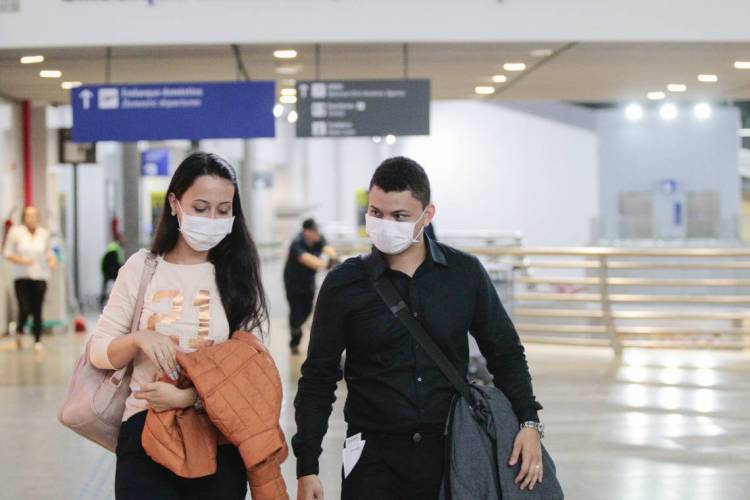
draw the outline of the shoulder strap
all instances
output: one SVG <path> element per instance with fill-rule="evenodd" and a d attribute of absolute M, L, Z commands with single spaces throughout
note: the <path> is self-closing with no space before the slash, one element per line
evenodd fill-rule
<path fill-rule="evenodd" d="M 379 278 L 375 278 L 368 270 L 368 276 L 378 294 L 394 315 L 405 325 L 407 329 L 431 358 L 454 387 L 473 409 L 475 402 L 469 383 L 459 372 L 429 335 L 420 322 L 414 318 L 406 304 L 392 283 L 385 274 L 381 274 Z M 361 257 L 366 268 L 368 268 L 368 259 L 372 258 L 372 254 Z"/>
<path fill-rule="evenodd" d="M 146 290 L 155 272 L 157 264 L 156 256 L 150 252 L 146 258 L 139 285 L 139 289 L 131 323 L 130 334 L 138 329 L 142 313 L 145 295 Z"/>

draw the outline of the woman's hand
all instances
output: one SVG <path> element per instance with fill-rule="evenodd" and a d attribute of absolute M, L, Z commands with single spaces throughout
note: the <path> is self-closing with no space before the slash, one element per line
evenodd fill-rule
<path fill-rule="evenodd" d="M 180 367 L 176 360 L 176 354 L 177 350 L 176 346 L 168 336 L 160 334 L 152 330 L 141 330 L 134 333 L 135 342 L 138 347 L 161 371 L 174 381 L 178 380 L 180 373 Z"/>
<path fill-rule="evenodd" d="M 518 462 L 520 456 L 522 463 L 521 469 L 514 482 L 523 490 L 527 488 L 532 491 L 535 485 L 542 482 L 543 472 L 541 445 L 541 438 L 539 433 L 536 429 L 530 428 L 525 428 L 520 430 L 516 437 L 509 465 L 514 467 Z"/>
<path fill-rule="evenodd" d="M 156 381 L 158 382 L 147 383 L 142 386 L 140 391 L 133 392 L 135 398 L 147 401 L 149 408 L 157 412 L 186 408 L 194 404 L 197 397 L 197 392 L 194 388 L 180 389 L 169 383 Z"/>

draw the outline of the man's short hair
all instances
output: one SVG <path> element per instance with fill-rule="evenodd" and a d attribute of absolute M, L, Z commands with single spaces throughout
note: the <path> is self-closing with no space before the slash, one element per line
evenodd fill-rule
<path fill-rule="evenodd" d="M 302 225 L 303 229 L 303 230 L 307 230 L 318 231 L 318 227 L 316 222 L 314 219 L 310 218 L 305 220 L 304 220 Z"/>
<path fill-rule="evenodd" d="M 425 207 L 431 202 L 431 190 L 428 177 L 424 169 L 414 160 L 404 157 L 395 157 L 387 159 L 380 164 L 376 170 L 371 180 L 370 187 L 370 191 L 375 185 L 387 193 L 392 192 L 397 192 L 410 191 L 413 197 L 421 202 L 422 206 Z"/>

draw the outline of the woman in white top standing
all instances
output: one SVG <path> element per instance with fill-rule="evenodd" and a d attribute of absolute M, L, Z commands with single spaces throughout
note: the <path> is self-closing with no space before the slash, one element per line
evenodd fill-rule
<path fill-rule="evenodd" d="M 35 349 L 38 353 L 42 351 L 41 337 L 43 327 L 42 310 L 50 273 L 56 266 L 56 259 L 50 248 L 50 239 L 49 232 L 44 228 L 39 226 L 39 219 L 38 210 L 32 206 L 27 206 L 22 213 L 22 224 L 14 227 L 9 231 L 4 253 L 5 257 L 14 264 L 14 287 L 18 302 L 19 315 L 16 328 L 18 347 L 21 348 L 21 336 L 29 316 L 33 316 L 33 330 L 35 341 Z"/>
<path fill-rule="evenodd" d="M 176 381 L 179 375 L 176 350 L 189 351 L 227 340 L 235 330 L 258 331 L 266 324 L 267 308 L 260 276 L 260 260 L 254 243 L 248 231 L 240 202 L 235 171 L 225 160 L 213 154 L 195 153 L 183 161 L 173 175 L 151 252 L 157 257 L 155 273 L 147 287 L 138 331 L 130 332 L 140 281 L 148 252 L 143 250 L 132 256 L 121 268 L 91 340 L 90 355 L 93 364 L 100 369 L 119 369 L 132 362 L 131 394 L 127 401 L 118 441 L 115 492 L 117 500 L 176 499 L 244 500 L 247 490 L 246 471 L 238 450 L 226 442 L 217 448 L 217 474 L 197 479 L 181 478 L 151 459 L 144 450 L 140 441 L 147 410 L 162 411 L 200 404 L 194 388 L 182 389 L 158 380 L 164 374 Z"/>

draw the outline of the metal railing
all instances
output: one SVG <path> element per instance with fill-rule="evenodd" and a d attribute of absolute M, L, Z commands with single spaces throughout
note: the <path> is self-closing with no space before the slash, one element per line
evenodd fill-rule
<path fill-rule="evenodd" d="M 516 247 L 512 248 L 470 248 L 466 250 L 494 262 L 510 262 L 514 269 L 511 312 L 517 328 L 525 342 L 610 346 L 618 353 L 629 347 L 709 348 L 743 349 L 750 346 L 750 248 L 658 248 L 638 249 L 605 247 L 545 248 Z"/>

